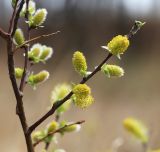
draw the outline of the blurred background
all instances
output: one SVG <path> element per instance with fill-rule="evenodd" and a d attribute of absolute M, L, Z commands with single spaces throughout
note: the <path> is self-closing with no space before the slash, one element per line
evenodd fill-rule
<path fill-rule="evenodd" d="M 54 56 L 45 64 L 36 65 L 33 69 L 37 72 L 43 69 L 48 70 L 51 75 L 50 79 L 34 91 L 31 87 L 27 86 L 25 89 L 24 104 L 28 121 L 31 124 L 47 111 L 47 107 L 50 106 L 50 97 L 51 91 L 57 84 L 65 82 L 69 83 L 74 82 L 79 82 L 81 78 L 77 74 L 73 69 L 71 61 L 72 55 L 75 50 L 82 50 L 87 58 L 89 69 L 91 71 L 103 60 L 107 53 L 99 47 L 105 44 L 114 36 L 121 34 L 127 34 L 134 23 L 135 19 L 148 22 L 135 36 L 131 41 L 131 44 L 127 52 L 123 55 L 121 61 L 115 57 L 108 61 L 112 64 L 117 64 L 121 66 L 125 69 L 125 76 L 119 79 L 108 79 L 101 73 L 99 73 L 87 83 L 92 89 L 95 100 L 95 102 L 90 108 L 83 110 L 73 106 L 61 119 L 65 119 L 69 121 L 86 120 L 86 123 L 82 125 L 82 130 L 78 133 L 74 133 L 65 135 L 56 146 L 64 149 L 68 152 L 108 152 L 112 147 L 113 143 L 117 138 L 123 140 L 123 144 L 119 147 L 119 151 L 127 152 L 142 151 L 141 144 L 129 136 L 124 130 L 122 123 L 123 119 L 130 116 L 140 119 L 147 125 L 150 131 L 150 146 L 153 148 L 160 148 L 160 81 L 160 72 L 159 68 L 160 62 L 160 45 L 159 41 L 160 31 L 160 1 L 156 0 L 78 0 L 37 0 L 37 8 L 47 8 L 49 13 L 45 24 L 45 28 L 32 32 L 32 37 L 42 34 L 54 32 L 58 30 L 62 32 L 54 36 L 39 41 L 54 48 Z M 0 39 L 0 107 L 0 147 L 2 152 L 26 152 L 25 144 L 23 135 L 19 120 L 15 113 L 15 99 L 8 75 L 5 42 Z M 3 29 L 7 30 L 12 10 L 9 0 L 0 0 L 0 25 Z M 23 52 L 16 53 L 16 66 L 23 66 Z M 39 129 L 46 125 L 50 121 L 54 119 L 54 115 L 41 125 Z M 41 145 L 36 148 L 38 152 L 45 145 Z M 25 30 L 25 24 L 18 25 Z"/>

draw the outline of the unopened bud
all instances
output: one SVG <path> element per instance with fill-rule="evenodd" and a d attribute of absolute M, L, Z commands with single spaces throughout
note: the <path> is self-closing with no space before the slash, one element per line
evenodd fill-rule
<path fill-rule="evenodd" d="M 36 44 L 34 44 L 29 52 L 28 51 L 28 56 L 31 61 L 35 63 L 38 63 L 40 61 L 40 57 L 42 53 L 42 45 L 38 43 Z"/>
<path fill-rule="evenodd" d="M 57 128 L 58 130 L 58 123 L 55 121 L 50 122 L 47 126 L 47 132 L 50 133 L 54 132 Z"/>
<path fill-rule="evenodd" d="M 14 35 L 14 39 L 13 39 L 15 44 L 18 45 L 22 45 L 25 41 L 24 35 L 22 30 L 19 28 L 17 29 L 16 30 Z"/>
<path fill-rule="evenodd" d="M 33 74 L 29 76 L 28 81 L 29 84 L 33 86 L 35 86 L 35 85 L 46 81 L 49 77 L 49 72 L 44 70 L 42 71 L 37 74 L 33 75 Z"/>
<path fill-rule="evenodd" d="M 101 69 L 101 70 L 106 76 L 110 78 L 111 77 L 122 77 L 124 74 L 124 70 L 120 67 L 116 65 L 112 65 L 104 64 Z"/>
<path fill-rule="evenodd" d="M 40 26 L 43 24 L 46 19 L 47 14 L 47 10 L 43 8 L 44 9 L 38 9 L 35 14 L 32 18 L 30 22 L 31 22 L 31 27 L 35 27 Z"/>
<path fill-rule="evenodd" d="M 53 53 L 53 49 L 50 47 L 48 47 L 44 45 L 42 48 L 42 52 L 40 58 L 40 60 L 45 61 L 49 59 L 49 57 L 50 59 Z"/>
<path fill-rule="evenodd" d="M 64 128 L 63 131 L 68 132 L 77 132 L 81 129 L 81 125 L 77 124 L 75 124 Z"/>
<path fill-rule="evenodd" d="M 18 79 L 22 78 L 23 72 L 24 70 L 21 68 L 15 68 L 15 77 Z"/>
<path fill-rule="evenodd" d="M 28 9 L 28 13 L 31 15 L 35 13 L 36 9 L 36 5 L 34 1 L 30 0 L 29 2 Z M 27 7 L 26 2 L 23 6 L 22 10 L 20 14 L 21 16 L 25 16 Z"/>
<path fill-rule="evenodd" d="M 37 132 L 33 132 L 32 137 L 33 142 L 36 142 L 44 138 L 45 137 L 45 133 L 42 131 L 35 131 Z"/>

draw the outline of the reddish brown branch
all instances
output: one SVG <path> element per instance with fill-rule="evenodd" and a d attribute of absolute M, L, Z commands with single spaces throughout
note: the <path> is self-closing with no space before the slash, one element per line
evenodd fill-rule
<path fill-rule="evenodd" d="M 58 34 L 60 31 L 56 31 L 58 32 L 55 32 L 48 34 L 38 36 L 34 38 L 32 38 L 26 41 L 22 44 L 17 47 L 14 51 L 15 52 L 19 49 L 26 46 L 26 44 L 28 44 L 34 41 L 44 38 Z"/>
<path fill-rule="evenodd" d="M 49 133 L 44 137 L 38 141 L 33 144 L 34 147 L 40 143 L 41 142 L 42 142 L 48 137 L 55 134 L 56 133 L 60 133 L 66 128 L 77 124 L 81 124 L 85 122 L 83 119 L 82 121 L 78 121 L 70 124 L 66 124 L 66 125 L 54 131 Z"/>
<path fill-rule="evenodd" d="M 25 0 L 21 0 L 20 5 L 19 3 L 19 8 L 17 10 L 15 15 L 11 17 L 15 18 L 14 19 L 11 27 L 10 28 L 11 37 L 13 37 L 17 28 L 18 22 L 20 17 L 20 13 L 22 9 L 25 2 Z"/>
<path fill-rule="evenodd" d="M 34 152 L 32 148 L 32 142 L 30 137 L 27 133 L 28 128 L 25 115 L 24 110 L 22 98 L 18 88 L 14 72 L 14 62 L 13 55 L 12 51 L 13 47 L 11 36 L 7 42 L 8 58 L 8 66 L 10 78 L 14 92 L 16 98 L 17 104 L 17 114 L 19 117 L 23 130 L 24 135 L 25 137 L 28 150 L 28 152 Z"/>
<path fill-rule="evenodd" d="M 21 10 L 25 1 L 26 0 L 21 0 L 18 10 L 14 10 L 11 20 L 9 30 L 8 30 L 11 34 L 9 36 L 7 40 L 7 44 L 8 60 L 8 66 L 9 74 L 12 85 L 14 92 L 16 98 L 17 104 L 16 110 L 17 114 L 19 117 L 23 130 L 23 131 L 25 138 L 27 147 L 27 151 L 30 152 L 34 152 L 34 149 L 32 143 L 31 136 L 27 134 L 28 127 L 24 110 L 22 97 L 20 92 L 16 81 L 14 69 L 15 69 L 14 63 L 13 50 L 13 44 L 12 39 L 14 35 L 15 31 L 17 28 L 17 26 L 20 15 Z M 28 2 L 30 1 L 28 0 L 27 0 Z M 16 8 L 17 7 L 13 8 L 16 9 Z"/>
<path fill-rule="evenodd" d="M 16 13 L 17 9 L 17 5 L 19 0 L 17 0 L 15 3 L 15 5 L 13 9 L 12 18 L 11 16 L 10 23 L 8 33 L 11 33 L 13 26 L 15 17 L 17 12 Z"/>

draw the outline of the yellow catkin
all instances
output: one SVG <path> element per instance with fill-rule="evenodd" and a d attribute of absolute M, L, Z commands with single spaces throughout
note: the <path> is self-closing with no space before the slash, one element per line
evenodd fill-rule
<path fill-rule="evenodd" d="M 119 36 L 116 36 L 109 42 L 107 46 L 110 53 L 112 53 L 114 55 L 119 55 L 124 53 L 127 49 L 130 43 L 127 37 L 128 36 L 117 35 Z"/>
<path fill-rule="evenodd" d="M 82 52 L 78 51 L 76 51 L 73 55 L 72 61 L 75 71 L 79 73 L 81 75 L 82 75 L 86 72 L 87 68 L 87 65 L 85 57 Z"/>
<path fill-rule="evenodd" d="M 146 127 L 138 120 L 133 118 L 126 118 L 123 122 L 124 128 L 134 136 L 142 142 L 145 143 L 149 142 L 148 141 L 148 131 Z"/>
<path fill-rule="evenodd" d="M 85 84 L 79 84 L 75 86 L 73 90 L 74 96 L 75 97 L 74 101 L 75 105 L 81 108 L 85 108 L 91 105 L 94 101 L 93 97 L 89 94 L 91 94 L 91 90 L 90 87 L 89 87 Z"/>

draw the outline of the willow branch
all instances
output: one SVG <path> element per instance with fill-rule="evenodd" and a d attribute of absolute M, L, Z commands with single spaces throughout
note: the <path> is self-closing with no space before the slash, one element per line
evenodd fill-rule
<path fill-rule="evenodd" d="M 59 101 L 55 102 L 50 110 L 37 121 L 32 125 L 30 126 L 28 132 L 29 134 L 33 132 L 33 129 L 34 131 L 37 126 L 38 126 L 50 116 L 53 114 L 54 114 L 54 113 L 56 110 L 58 108 L 69 99 L 70 99 L 70 98 L 73 94 L 72 90 L 66 97 Z M 107 57 L 100 63 L 98 67 L 96 67 L 94 71 L 89 75 L 85 78 L 84 78 L 79 82 L 82 84 L 83 84 L 93 77 L 99 70 L 100 72 L 100 70 L 104 63 L 105 63 L 111 58 L 112 54 L 109 53 Z"/>
<path fill-rule="evenodd" d="M 22 0 L 19 5 L 19 7 L 15 14 L 13 13 L 15 17 L 13 17 L 13 21 L 9 23 L 12 25 L 10 25 L 8 30 L 11 34 L 9 36 L 7 40 L 7 44 L 8 60 L 8 64 L 9 74 L 12 85 L 16 99 L 17 103 L 16 112 L 19 117 L 25 138 L 27 149 L 28 152 L 34 152 L 34 151 L 31 138 L 30 135 L 27 134 L 28 127 L 27 122 L 23 105 L 23 102 L 22 97 L 17 84 L 15 74 L 14 56 L 13 55 L 13 43 L 12 39 L 14 35 L 16 28 L 17 30 L 17 26 L 19 19 L 20 13 L 24 3 L 26 1 L 25 0 Z M 28 1 L 29 3 L 29 0 L 27 0 L 26 2 Z"/>
<path fill-rule="evenodd" d="M 61 31 L 56 31 L 58 32 L 55 32 L 48 34 L 38 36 L 34 38 L 32 38 L 26 41 L 22 44 L 17 47 L 14 51 L 15 52 L 19 49 L 34 41 L 44 38 L 52 36 L 57 34 Z"/>
<path fill-rule="evenodd" d="M 11 33 L 13 26 L 15 17 L 17 13 L 17 9 L 18 1 L 20 0 L 17 0 L 15 3 L 15 5 L 13 9 L 13 12 L 11 17 L 10 22 L 8 33 Z"/>
<path fill-rule="evenodd" d="M 54 131 L 49 133 L 44 137 L 33 144 L 34 147 L 40 143 L 41 142 L 42 142 L 48 137 L 55 134 L 56 133 L 60 133 L 66 128 L 77 124 L 81 124 L 85 122 L 83 119 L 82 121 L 78 121 L 70 124 L 66 124 L 66 125 Z"/>
<path fill-rule="evenodd" d="M 11 34 L 12 38 L 13 37 L 17 28 L 18 22 L 20 17 L 20 13 L 22 9 L 25 2 L 25 0 L 21 0 L 21 2 L 20 2 L 18 10 L 16 12 L 15 17 L 14 15 L 13 25 L 12 25 L 10 30 Z"/>
<path fill-rule="evenodd" d="M 72 90 L 68 95 L 61 100 L 54 103 L 51 109 L 38 120 L 33 124 L 29 127 L 28 132 L 30 134 L 34 131 L 32 130 L 36 130 L 34 129 L 38 126 L 55 112 L 57 108 L 58 108 L 69 99 L 70 99 L 73 94 Z M 112 55 L 110 52 L 107 57 L 99 64 L 91 74 L 84 78 L 80 81 L 80 84 L 84 84 L 85 83 L 90 79 L 98 72 L 100 71 L 102 66 L 112 57 Z M 128 39 L 132 38 L 141 28 L 145 23 L 139 22 L 140 21 L 135 21 L 135 23 L 131 29 L 128 35 L 127 34 Z"/>
<path fill-rule="evenodd" d="M 21 93 L 23 93 L 24 87 L 26 83 L 27 76 L 28 64 L 28 52 L 30 47 L 28 46 L 30 45 L 28 45 L 24 47 L 25 51 L 24 55 L 25 54 L 24 64 L 23 73 L 21 80 L 19 89 Z M 27 36 L 29 42 L 30 39 L 30 30 L 31 30 L 28 25 L 27 31 L 28 35 Z M 25 14 L 27 14 L 27 18 L 26 18 L 28 21 L 28 13 Z"/>

